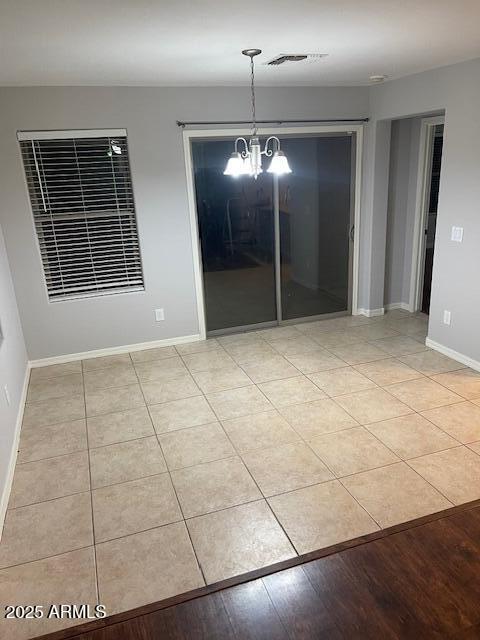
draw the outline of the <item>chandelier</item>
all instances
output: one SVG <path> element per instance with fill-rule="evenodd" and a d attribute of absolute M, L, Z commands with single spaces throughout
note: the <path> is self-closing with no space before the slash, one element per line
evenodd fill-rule
<path fill-rule="evenodd" d="M 261 49 L 247 49 L 242 51 L 242 54 L 250 58 L 251 82 L 252 133 L 249 141 L 242 137 L 238 137 L 235 141 L 234 151 L 228 160 L 224 174 L 235 177 L 246 175 L 253 176 L 256 180 L 258 175 L 263 172 L 262 165 L 262 155 L 272 158 L 267 172 L 278 175 L 292 173 L 287 158 L 281 149 L 280 140 L 275 136 L 270 136 L 266 139 L 263 151 L 257 133 L 255 97 L 254 57 L 261 53 Z M 239 150 L 243 145 L 243 151 Z"/>

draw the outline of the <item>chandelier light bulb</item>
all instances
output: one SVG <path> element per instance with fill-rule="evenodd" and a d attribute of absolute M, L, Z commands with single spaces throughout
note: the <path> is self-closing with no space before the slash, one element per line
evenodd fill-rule
<path fill-rule="evenodd" d="M 267 172 L 277 175 L 281 175 L 291 173 L 292 171 L 289 165 L 288 160 L 283 151 L 278 150 L 275 151 Z"/>
<path fill-rule="evenodd" d="M 223 173 L 228 176 L 237 177 L 244 174 L 244 160 L 239 152 L 233 152 L 228 160 L 226 167 Z"/>

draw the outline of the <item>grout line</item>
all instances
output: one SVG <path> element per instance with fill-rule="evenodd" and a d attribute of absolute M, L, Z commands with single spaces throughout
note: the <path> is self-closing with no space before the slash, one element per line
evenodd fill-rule
<path fill-rule="evenodd" d="M 44 457 L 32 460 L 27 460 L 23 462 L 21 461 L 17 461 L 16 466 L 21 466 L 34 463 L 42 462 L 47 460 L 51 460 L 76 454 L 84 452 L 89 452 L 88 445 L 84 448 L 75 450 L 66 452 L 67 453 L 62 453 L 54 455 L 48 455 Z M 18 452 L 22 451 L 20 448 Z M 24 452 L 26 449 L 23 449 Z"/>
<path fill-rule="evenodd" d="M 88 466 L 89 476 L 91 516 L 92 527 L 93 547 L 93 551 L 95 575 L 95 583 L 97 604 L 101 604 L 100 595 L 100 591 L 98 573 L 98 565 L 96 549 L 95 524 L 93 504 L 92 478 L 89 446 L 88 429 L 85 423 L 86 438 L 88 454 Z M 82 374 L 84 398 L 85 410 L 85 416 L 87 411 L 86 404 L 86 400 L 85 381 Z M 82 370 L 83 368 L 83 362 L 82 364 Z"/>
<path fill-rule="evenodd" d="M 135 442 L 139 440 L 143 440 L 157 436 L 153 428 L 152 433 L 147 435 L 139 436 L 134 437 L 123 440 L 92 446 L 89 447 L 89 451 L 120 445 L 131 443 Z"/>
<path fill-rule="evenodd" d="M 348 488 L 342 481 L 342 479 L 339 479 L 340 484 L 362 510 L 366 512 L 366 513 L 377 526 L 381 530 L 385 529 L 380 523 L 370 512 L 367 507 L 360 503 L 360 502 L 356 497 Z M 391 464 L 387 466 L 392 466 Z"/>
<path fill-rule="evenodd" d="M 421 411 L 427 411 L 431 409 L 436 409 L 457 404 L 458 404 L 466 399 L 459 396 L 460 399 L 457 399 L 452 402 L 443 403 L 440 405 L 433 407 L 425 408 L 420 410 L 408 404 L 405 400 L 401 400 L 390 391 L 389 392 L 389 388 L 401 384 L 405 383 L 394 383 L 392 384 L 386 385 L 382 388 L 391 396 L 396 400 L 400 402 L 410 408 L 413 412 L 418 413 Z M 414 379 L 408 382 L 418 382 L 419 378 Z"/>
<path fill-rule="evenodd" d="M 369 428 L 372 425 L 379 424 L 379 422 L 371 422 L 363 425 L 362 426 L 378 439 L 386 446 L 392 450 L 399 458 L 400 460 L 405 461 L 409 459 L 413 459 L 417 457 L 421 457 L 425 455 L 430 455 L 430 453 L 434 453 L 447 450 L 451 448 L 455 448 L 457 444 L 450 446 L 444 447 L 435 451 L 408 458 L 400 456 L 400 454 L 395 451 L 388 445 L 376 434 Z M 423 417 L 420 413 L 416 412 L 412 414 L 407 414 L 403 416 L 399 416 L 396 418 L 391 418 L 380 422 L 387 422 L 398 419 L 403 418 L 408 418 L 409 416 L 416 415 Z M 441 431 L 448 436 L 449 434 L 429 421 L 427 420 L 433 426 Z M 456 439 L 452 436 L 450 436 L 456 442 L 454 443 L 463 444 Z"/>
<path fill-rule="evenodd" d="M 435 486 L 428 480 L 424 477 L 413 467 L 409 464 L 409 461 L 405 461 L 407 465 L 419 478 L 425 482 L 444 498 L 445 498 L 450 505 L 455 506 L 456 506 L 455 503 L 450 500 L 439 488 Z"/>
<path fill-rule="evenodd" d="M 455 436 L 451 434 L 442 427 L 431 420 L 428 416 L 423 414 L 433 409 L 428 409 L 421 412 L 417 412 L 420 416 L 426 420 L 432 425 L 453 439 L 460 444 L 466 445 L 470 443 L 464 443 Z M 437 407 L 432 410 L 442 409 L 446 407 L 445 406 Z M 448 406 L 455 406 L 453 405 L 445 405 Z M 462 404 L 460 403 L 454 403 L 457 404 Z M 471 442 L 476 442 L 475 440 Z"/>
<path fill-rule="evenodd" d="M 182 506 L 175 486 L 173 482 L 167 459 L 157 433 L 150 414 L 142 386 L 140 385 L 141 392 L 144 399 L 151 424 L 154 430 L 158 445 L 165 463 L 171 486 L 174 493 L 181 517 L 188 536 L 193 553 L 197 563 L 197 565 L 205 585 L 207 584 L 205 575 L 192 540 L 185 518 Z M 183 363 L 185 365 L 184 359 L 180 356 Z M 137 372 L 135 368 L 135 372 L 139 381 Z"/>
<path fill-rule="evenodd" d="M 69 554 L 73 552 L 79 551 L 85 549 L 93 549 L 95 545 L 93 543 L 91 544 L 73 548 L 49 555 L 38 558 L 31 559 L 23 562 L 13 563 L 15 564 L 0 567 L 0 573 L 5 570 L 21 566 L 24 566 L 45 560 Z M 94 562 L 96 567 L 95 555 L 94 557 Z M 97 595 L 98 597 L 98 590 Z"/>
<path fill-rule="evenodd" d="M 68 419 L 63 419 L 58 421 L 37 425 L 39 424 L 33 424 L 28 425 L 22 424 L 22 429 L 30 430 L 34 429 L 33 430 L 46 427 L 54 426 L 65 423 L 76 422 L 81 420 L 86 421 L 87 417 L 85 414 L 85 400 L 83 404 L 84 404 L 83 413 L 81 417 L 72 418 Z M 82 394 L 76 394 L 72 397 L 82 397 Z"/>
<path fill-rule="evenodd" d="M 229 391 L 237 389 L 245 388 L 253 386 L 255 384 L 249 377 L 249 382 L 225 388 L 216 389 L 208 391 L 204 391 L 200 383 L 196 379 L 195 381 L 201 390 L 203 395 L 206 395 L 206 393 L 217 393 L 225 391 Z M 194 373 L 204 373 L 219 372 L 223 369 L 214 369 L 209 371 L 199 372 Z M 245 375 L 247 375 L 245 371 Z M 241 371 L 240 367 L 239 368 Z"/>
<path fill-rule="evenodd" d="M 30 377 L 29 382 L 33 382 L 34 384 L 42 382 L 75 374 L 83 376 L 83 371 L 81 365 L 77 371 L 72 371 L 68 373 L 64 373 L 39 377 L 37 376 L 32 377 L 31 373 L 36 370 L 40 371 L 45 368 L 49 366 L 64 366 L 62 365 L 48 365 L 45 367 L 37 367 L 31 368 L 30 372 Z M 69 364 L 68 362 L 63 364 Z"/>
<path fill-rule="evenodd" d="M 294 552 L 298 557 L 300 553 L 290 536 L 278 517 L 270 504 L 269 499 L 265 498 L 264 499 L 270 512 L 287 539 L 291 546 Z"/>
<path fill-rule="evenodd" d="M 166 467 L 165 471 L 157 473 L 139 476 L 140 477 L 129 478 L 128 480 L 124 480 L 94 487 L 92 485 L 92 492 L 98 491 L 116 486 L 123 485 L 148 479 L 164 475 L 168 472 L 168 468 Z"/>
<path fill-rule="evenodd" d="M 156 430 L 154 425 L 154 435 L 158 437 L 164 436 L 175 433 L 178 431 L 184 431 L 188 429 L 193 429 L 197 427 L 219 424 L 219 420 L 214 418 L 217 418 L 216 414 L 214 414 L 213 419 L 207 422 L 186 426 L 179 427 L 174 429 L 170 429 L 166 431 L 156 431 Z M 196 399 L 201 397 L 206 399 L 205 396 L 194 396 Z M 183 400 L 188 400 L 192 398 L 186 398 Z M 152 406 L 159 406 L 157 405 L 149 405 Z M 108 444 L 104 446 L 109 446 Z"/>
<path fill-rule="evenodd" d="M 172 473 L 179 472 L 201 466 L 209 465 L 210 464 L 231 459 L 238 457 L 238 455 L 235 450 L 233 453 L 217 458 L 210 460 L 199 462 L 176 468 L 169 468 L 167 464 L 167 466 L 171 474 Z M 193 427 L 194 429 L 197 427 Z"/>
<path fill-rule="evenodd" d="M 407 464 L 414 461 L 428 456 L 432 456 L 436 454 L 443 453 L 446 451 L 449 451 L 453 449 L 467 448 L 467 445 L 460 443 L 459 443 L 452 446 L 436 451 L 427 454 L 417 455 L 419 456 L 414 456 L 404 460 Z"/>
<path fill-rule="evenodd" d="M 461 401 L 470 401 L 480 398 L 480 396 L 476 396 L 472 398 L 469 398 L 461 395 L 461 393 L 455 391 L 441 382 L 433 378 L 439 375 L 443 375 L 443 373 L 453 374 L 464 369 L 469 369 L 468 367 L 464 367 L 461 369 L 454 370 L 452 371 L 444 372 L 441 374 L 436 373 L 428 377 L 429 379 L 443 387 L 451 393 L 453 393 L 458 396 L 461 400 L 455 402 L 450 404 L 454 404 Z M 480 377 L 479 380 L 480 382 Z"/>
<path fill-rule="evenodd" d="M 251 502 L 256 502 L 261 499 L 265 502 L 272 513 L 276 521 L 290 543 L 293 549 L 298 557 L 298 552 L 281 524 L 276 516 L 273 512 L 267 500 L 247 465 L 245 463 L 238 449 L 233 442 L 224 427 L 220 418 L 218 421 L 226 437 L 230 443 L 248 474 L 255 485 L 259 493 L 260 498 Z M 213 407 L 210 403 L 208 399 L 205 394 L 205 399 L 208 404 L 213 412 L 218 417 Z M 232 508 L 232 506 L 221 510 L 220 511 Z M 233 507 L 239 506 L 241 505 L 233 505 Z M 248 502 L 242 504 L 250 504 Z M 200 518 L 201 516 L 195 516 Z M 202 576 L 203 574 L 203 568 L 202 570 Z M 263 392 L 260 390 L 261 394 Z M 193 547 L 193 541 L 192 544 Z"/>
<path fill-rule="evenodd" d="M 238 507 L 256 503 L 261 502 L 265 502 L 268 500 L 261 494 L 254 499 L 247 500 L 225 507 L 219 508 L 209 511 L 205 513 L 201 513 L 196 515 L 188 516 L 185 518 L 185 522 L 202 518 L 218 513 L 220 513 L 234 509 Z"/>
<path fill-rule="evenodd" d="M 64 393 L 62 395 L 42 398 L 38 400 L 30 401 L 28 399 L 31 389 L 29 384 L 29 390 L 27 393 L 27 399 L 25 403 L 26 406 L 35 405 L 43 402 L 58 401 L 64 401 L 68 398 L 72 396 L 78 395 L 82 395 L 82 392 L 77 391 L 72 394 L 72 392 Z M 83 387 L 83 379 L 82 381 L 82 389 Z M 47 382 L 52 379 L 48 379 Z"/>
<path fill-rule="evenodd" d="M 95 542 L 95 546 L 97 546 L 110 543 L 111 542 L 134 536 L 140 534 L 154 530 L 170 526 L 170 525 L 177 524 L 186 523 L 180 511 L 180 515 L 179 519 L 177 519 L 152 526 L 140 529 L 140 530 L 127 533 L 126 534 L 108 538 L 103 540 L 99 540 Z"/>
<path fill-rule="evenodd" d="M 10 512 L 42 504 L 48 503 L 70 497 L 85 494 L 92 491 L 89 489 L 84 489 L 84 490 L 58 496 L 35 502 L 22 505 L 18 505 L 17 507 L 9 507 L 7 511 Z"/>

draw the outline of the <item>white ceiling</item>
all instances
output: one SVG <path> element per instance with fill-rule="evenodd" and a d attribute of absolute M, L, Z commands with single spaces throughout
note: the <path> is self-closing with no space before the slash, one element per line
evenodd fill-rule
<path fill-rule="evenodd" d="M 480 0 L 257 0 L 17 0 L 0 0 L 0 85 L 227 85 L 248 83 L 248 60 L 239 54 L 242 48 L 260 47 L 265 53 L 257 59 L 257 80 L 260 85 L 297 85 L 367 84 L 370 74 L 383 74 L 393 78 L 480 56 Z M 279 67 L 265 67 L 263 63 L 280 53 L 328 53 L 328 57 L 313 63 L 288 63 Z"/>

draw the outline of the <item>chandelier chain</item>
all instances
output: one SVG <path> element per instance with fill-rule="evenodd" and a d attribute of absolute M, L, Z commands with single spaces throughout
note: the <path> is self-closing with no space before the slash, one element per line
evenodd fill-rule
<path fill-rule="evenodd" d="M 291 172 L 286 156 L 280 148 L 280 140 L 275 136 L 268 136 L 262 150 L 258 134 L 256 116 L 255 75 L 254 57 L 262 53 L 261 49 L 244 49 L 241 54 L 250 57 L 251 95 L 252 134 L 249 141 L 242 137 L 238 137 L 235 141 L 234 150 L 227 163 L 224 174 L 236 177 L 243 175 L 249 175 L 256 179 L 263 172 L 262 165 L 262 155 L 272 159 L 266 172 L 279 175 Z M 244 144 L 244 151 L 239 152 L 239 143 Z M 272 148 L 268 147 L 272 142 Z"/>
<path fill-rule="evenodd" d="M 252 127 L 253 135 L 256 136 L 257 134 L 256 115 L 255 92 L 254 79 L 255 81 L 254 72 L 254 61 L 253 56 L 250 58 L 251 74 L 251 95 L 252 117 Z"/>

